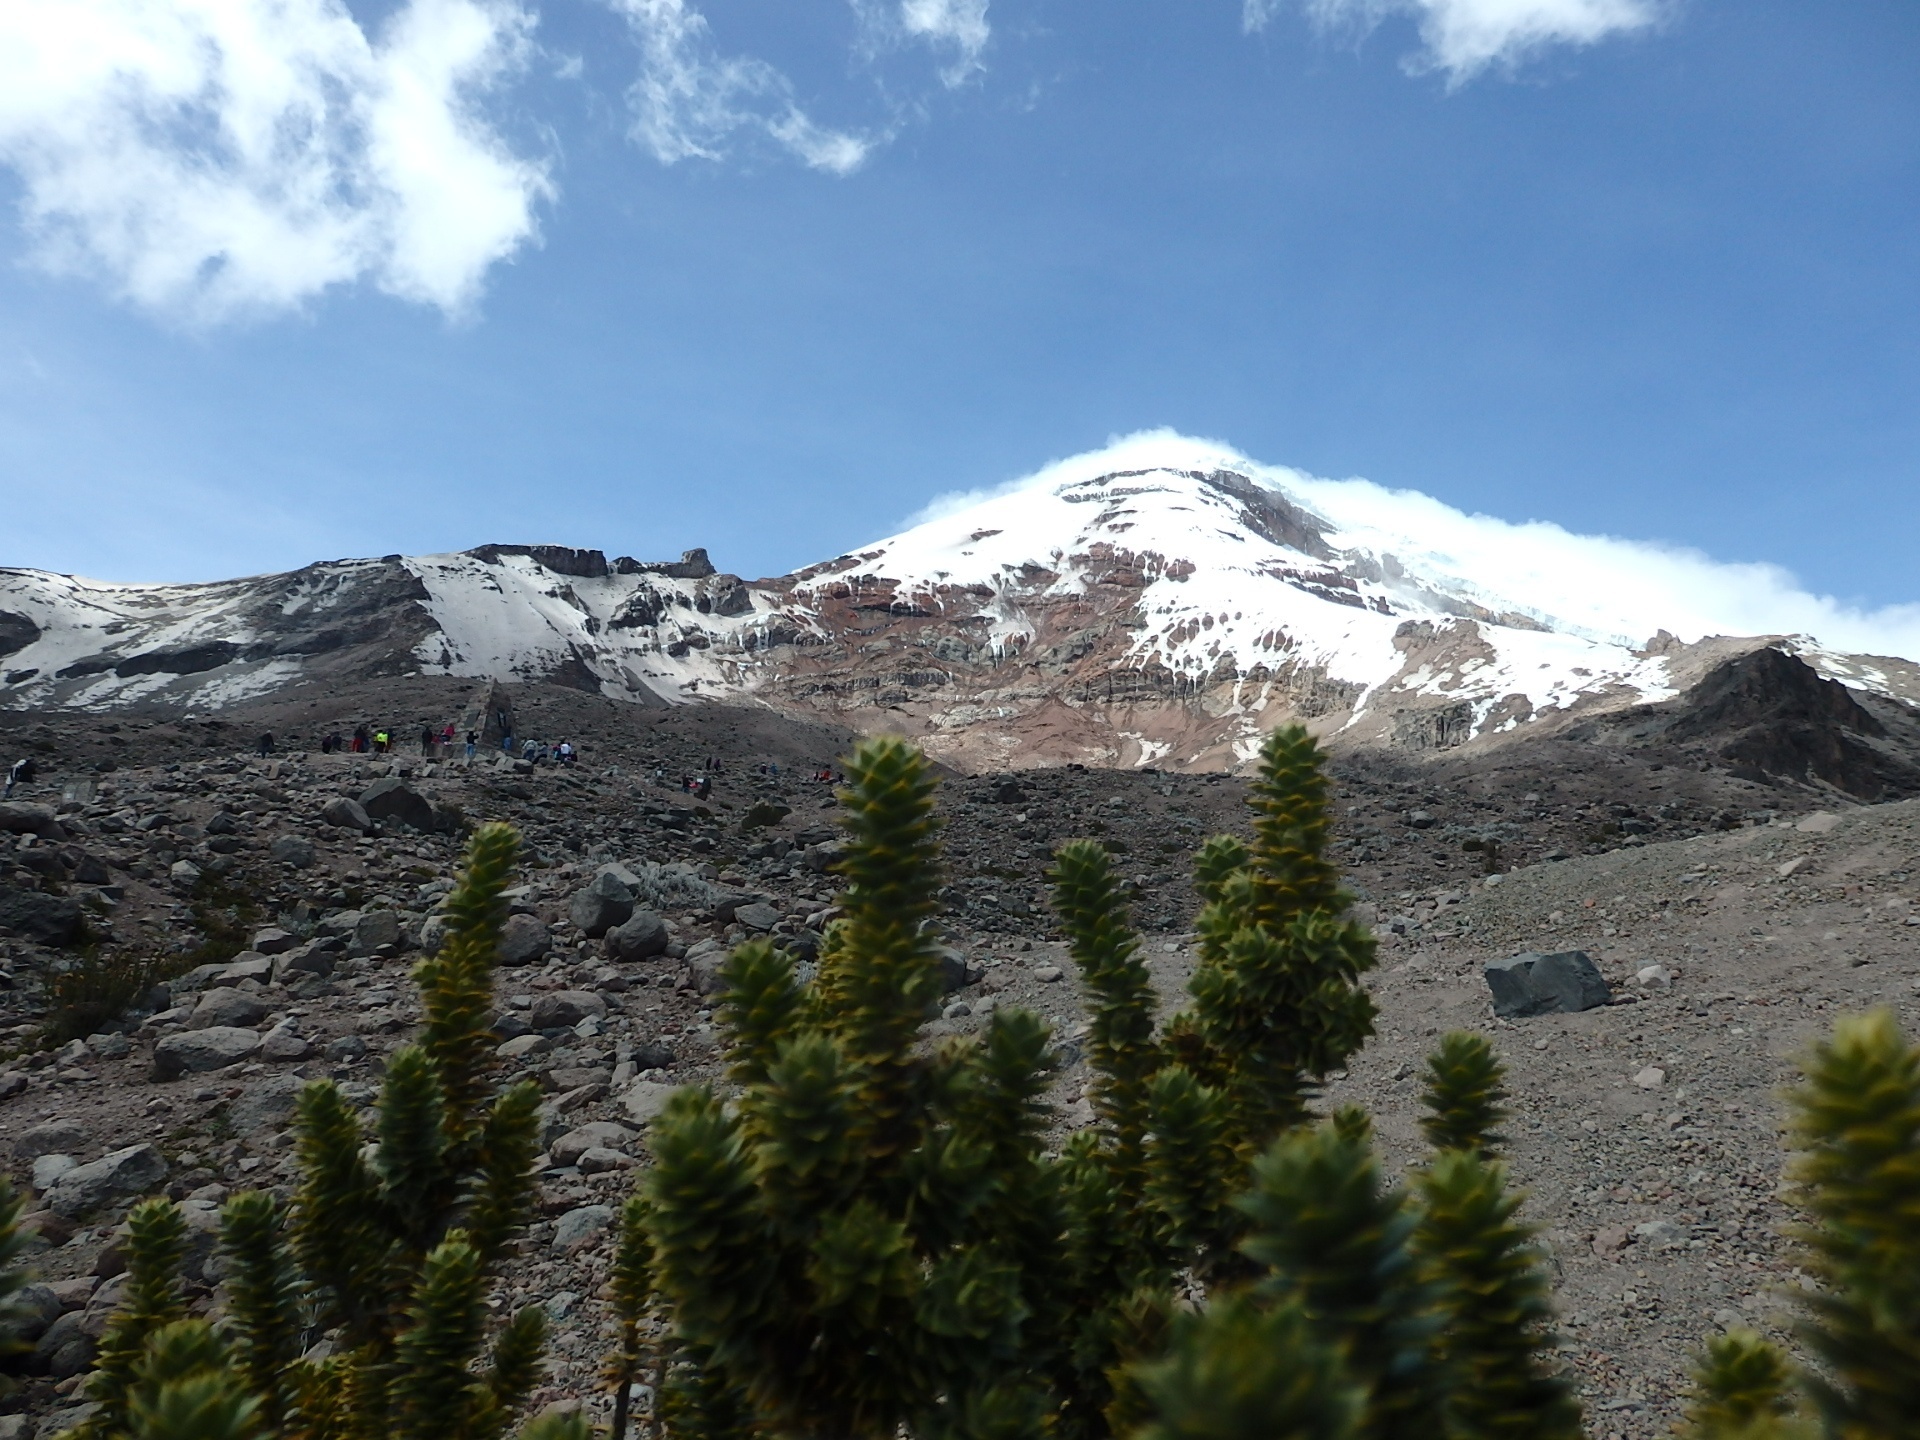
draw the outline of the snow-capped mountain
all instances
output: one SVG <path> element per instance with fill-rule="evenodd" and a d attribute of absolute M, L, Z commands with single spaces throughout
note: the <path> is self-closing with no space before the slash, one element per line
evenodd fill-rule
<path fill-rule="evenodd" d="M 115 585 L 26 570 L 0 570 L 0 662 L 6 706 L 109 708 L 145 703 L 208 710 L 317 678 L 412 673 L 555 681 L 649 704 L 740 697 L 869 729 L 899 728 L 970 768 L 1060 763 L 1231 765 L 1277 720 L 1302 717 L 1339 742 L 1440 749 L 1670 700 L 1731 658 L 1772 646 L 1863 693 L 1920 700 L 1920 669 L 1906 661 L 1839 655 L 1807 637 L 1719 638 L 1634 572 L 1632 553 L 1554 545 L 1561 532 L 1474 522 L 1423 497 L 1261 468 L 1208 443 L 1155 434 L 1061 463 L 1001 493 L 956 504 L 902 534 L 787 576 L 753 582 L 715 572 L 702 551 L 662 564 L 557 547 L 488 545 L 463 553 L 320 563 L 295 572 L 207 585 Z"/>

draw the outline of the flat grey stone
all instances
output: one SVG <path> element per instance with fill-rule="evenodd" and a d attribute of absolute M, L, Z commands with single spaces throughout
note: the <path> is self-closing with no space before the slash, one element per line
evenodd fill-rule
<path fill-rule="evenodd" d="M 241 1136 L 280 1133 L 291 1125 L 297 1110 L 298 1097 L 308 1082 L 295 1075 L 281 1074 L 268 1076 L 250 1083 L 228 1107 L 228 1123 L 235 1134 Z"/>
<path fill-rule="evenodd" d="M 347 949 L 350 957 L 370 956 L 383 947 L 397 945 L 400 939 L 399 917 L 392 911 L 376 910 L 363 913 L 355 925 Z"/>
<path fill-rule="evenodd" d="M 773 930 L 779 923 L 781 918 L 780 912 L 770 904 L 757 901 L 752 903 L 738 906 L 734 914 L 734 920 L 751 930 L 763 933 Z"/>
<path fill-rule="evenodd" d="M 587 1151 L 598 1148 L 620 1151 L 633 1144 L 638 1137 L 629 1127 L 610 1121 L 593 1121 L 579 1126 L 563 1135 L 549 1146 L 548 1152 L 555 1164 L 572 1165 Z"/>
<path fill-rule="evenodd" d="M 188 1031 L 164 1037 L 155 1046 L 153 1057 L 153 1079 L 166 1082 L 188 1074 L 206 1073 L 223 1069 L 252 1057 L 261 1047 L 261 1036 L 253 1030 L 227 1026 L 212 1026 L 205 1029 Z"/>
<path fill-rule="evenodd" d="M 63 1174 L 46 1195 L 46 1207 L 70 1219 L 108 1204 L 144 1195 L 157 1188 L 167 1177 L 169 1166 L 163 1154 L 152 1144 L 140 1144 L 121 1149 Z"/>
<path fill-rule="evenodd" d="M 636 1081 L 626 1092 L 622 1098 L 622 1104 L 628 1114 L 637 1124 L 646 1125 L 660 1114 L 678 1087 L 649 1081 Z"/>
<path fill-rule="evenodd" d="M 293 950 L 300 944 L 296 936 L 285 930 L 277 927 L 269 927 L 259 930 L 252 938 L 250 948 L 257 953 L 271 957 Z"/>
<path fill-rule="evenodd" d="M 39 1155 L 33 1160 L 31 1168 L 31 1187 L 36 1194 L 45 1194 L 65 1175 L 78 1168 L 80 1163 L 76 1157 L 70 1154 L 56 1152 Z"/>
<path fill-rule="evenodd" d="M 358 803 L 367 816 L 376 821 L 392 821 L 425 832 L 435 829 L 435 812 L 431 803 L 398 778 L 391 776 L 378 781 L 358 796 Z"/>
<path fill-rule="evenodd" d="M 575 1162 L 582 1174 L 597 1174 L 632 1168 L 638 1163 L 633 1157 L 609 1147 L 592 1147 L 580 1154 Z"/>

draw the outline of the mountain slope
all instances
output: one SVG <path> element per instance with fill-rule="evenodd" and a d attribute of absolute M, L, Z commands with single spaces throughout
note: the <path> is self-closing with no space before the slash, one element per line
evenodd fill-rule
<path fill-rule="evenodd" d="M 1904 787 L 1920 668 L 1907 661 L 1836 654 L 1807 637 L 1634 636 L 1650 605 L 1628 555 L 1569 560 L 1543 528 L 1507 527 L 1493 538 L 1426 498 L 1266 470 L 1206 443 L 1161 434 L 1069 461 L 849 555 L 757 583 L 716 572 L 701 550 L 664 564 L 554 546 L 490 545 L 455 554 L 327 562 L 289 573 L 198 586 L 106 584 L 26 570 L 0 570 L 0 676 L 9 708 L 218 707 L 292 686 L 407 673 L 550 681 L 648 705 L 727 696 L 865 729 L 904 729 L 952 762 L 980 770 L 1063 762 L 1213 768 L 1243 760 L 1260 732 L 1282 719 L 1304 718 L 1340 745 L 1429 752 L 1582 726 L 1606 716 L 1640 717 L 1606 731 L 1618 743 L 1697 742 L 1717 726 L 1755 730 L 1730 762 L 1798 766 L 1824 783 Z M 1794 702 L 1811 732 L 1772 748 L 1754 686 L 1794 689 L 1793 669 L 1877 705 Z M 1756 663 L 1730 681 L 1724 668 L 1763 650 L 1787 665 Z M 1673 629 L 1698 632 L 1697 616 L 1676 614 Z"/>

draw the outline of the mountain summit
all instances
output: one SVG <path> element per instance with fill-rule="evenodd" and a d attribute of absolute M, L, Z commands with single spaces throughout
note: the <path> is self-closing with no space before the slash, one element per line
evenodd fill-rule
<path fill-rule="evenodd" d="M 905 729 L 949 761 L 983 770 L 1062 762 L 1214 768 L 1244 760 L 1259 734 L 1282 719 L 1304 718 L 1337 744 L 1428 751 L 1626 716 L 1645 734 L 1670 728 L 1672 707 L 1712 677 L 1715 696 L 1748 693 L 1721 672 L 1763 649 L 1868 707 L 1854 732 L 1904 720 L 1920 692 L 1920 668 L 1908 661 L 1843 655 L 1806 636 L 1708 637 L 1692 613 L 1649 625 L 1661 595 L 1633 571 L 1631 547 L 1579 541 L 1557 530 L 1472 520 L 1423 497 L 1260 468 L 1217 446 L 1161 433 L 1061 463 L 999 493 L 955 501 L 903 534 L 785 576 L 751 582 L 716 571 L 702 550 L 657 563 L 563 547 L 495 544 L 452 554 L 317 563 L 295 572 L 205 585 L 113 585 L 28 570 L 0 570 L 0 656 L 8 708 L 220 707 L 296 685 L 411 673 L 553 682 L 650 705 L 730 697 L 871 729 Z M 1833 702 L 1811 699 L 1800 708 L 1841 715 Z"/>

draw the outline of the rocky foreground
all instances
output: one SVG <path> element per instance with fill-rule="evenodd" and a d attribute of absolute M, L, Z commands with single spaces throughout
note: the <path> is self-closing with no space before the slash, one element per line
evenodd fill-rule
<path fill-rule="evenodd" d="M 716 1078 L 713 972 L 731 944 L 770 932 L 804 956 L 835 911 L 833 787 L 809 778 L 840 737 L 740 714 L 675 712 L 586 732 L 578 698 L 526 695 L 522 726 L 595 737 L 572 770 L 481 759 L 245 754 L 174 721 L 110 734 L 55 730 L 41 778 L 1 811 L 11 867 L 0 875 L 0 1149 L 32 1199 L 40 1319 L 32 1378 L 0 1419 L 0 1436 L 55 1433 L 75 1417 L 74 1394 L 119 1285 L 117 1226 L 133 1199 L 163 1191 L 183 1200 L 201 1243 L 191 1266 L 201 1304 L 219 1303 L 213 1220 L 228 1193 L 291 1179 L 288 1116 L 305 1079 L 332 1075 L 364 1102 L 417 1018 L 409 969 L 432 945 L 464 824 L 506 818 L 521 828 L 528 850 L 498 981 L 501 1075 L 535 1075 L 548 1093 L 538 1221 L 523 1240 L 507 1304 L 542 1303 L 554 1321 L 553 1369 L 537 1403 L 598 1405 L 610 1219 L 646 1156 L 645 1125 L 674 1085 Z M 1793 1055 L 1841 1010 L 1893 1003 L 1911 1032 L 1920 1013 L 1915 874 L 1920 871 L 1920 803 L 1863 807 L 1686 772 L 1483 771 L 1469 777 L 1371 768 L 1337 777 L 1338 845 L 1381 937 L 1378 1032 L 1330 1097 L 1368 1104 L 1394 1161 L 1414 1159 L 1420 1060 L 1444 1028 L 1487 1030 L 1513 1072 L 1512 1158 L 1557 1267 L 1566 1363 L 1580 1374 L 1593 1434 L 1642 1437 L 1666 1430 L 1700 1336 L 1737 1318 L 1772 1328 L 1798 1275 L 1788 1241 L 1777 1101 Z M 1203 834 L 1244 824 L 1234 779 L 1062 769 L 947 781 L 949 994 L 929 1034 L 969 1033 L 996 1004 L 1026 1004 L 1053 1020 L 1064 1060 L 1053 1093 L 1060 1134 L 1087 1121 L 1076 986 L 1044 906 L 1042 868 L 1056 843 L 1075 834 L 1101 835 L 1127 866 L 1157 983 L 1172 1006 L 1189 966 L 1187 855 Z M 1585 950 L 1610 984 L 1615 1002 L 1580 1014 L 1496 1021 L 1482 968 L 1517 951 Z M 140 983 L 124 1016 L 94 1022 L 63 974 L 112 967 Z M 722 766 L 704 802 L 674 787 L 716 757 Z M 76 1033 L 45 1048 L 49 1023 Z"/>

